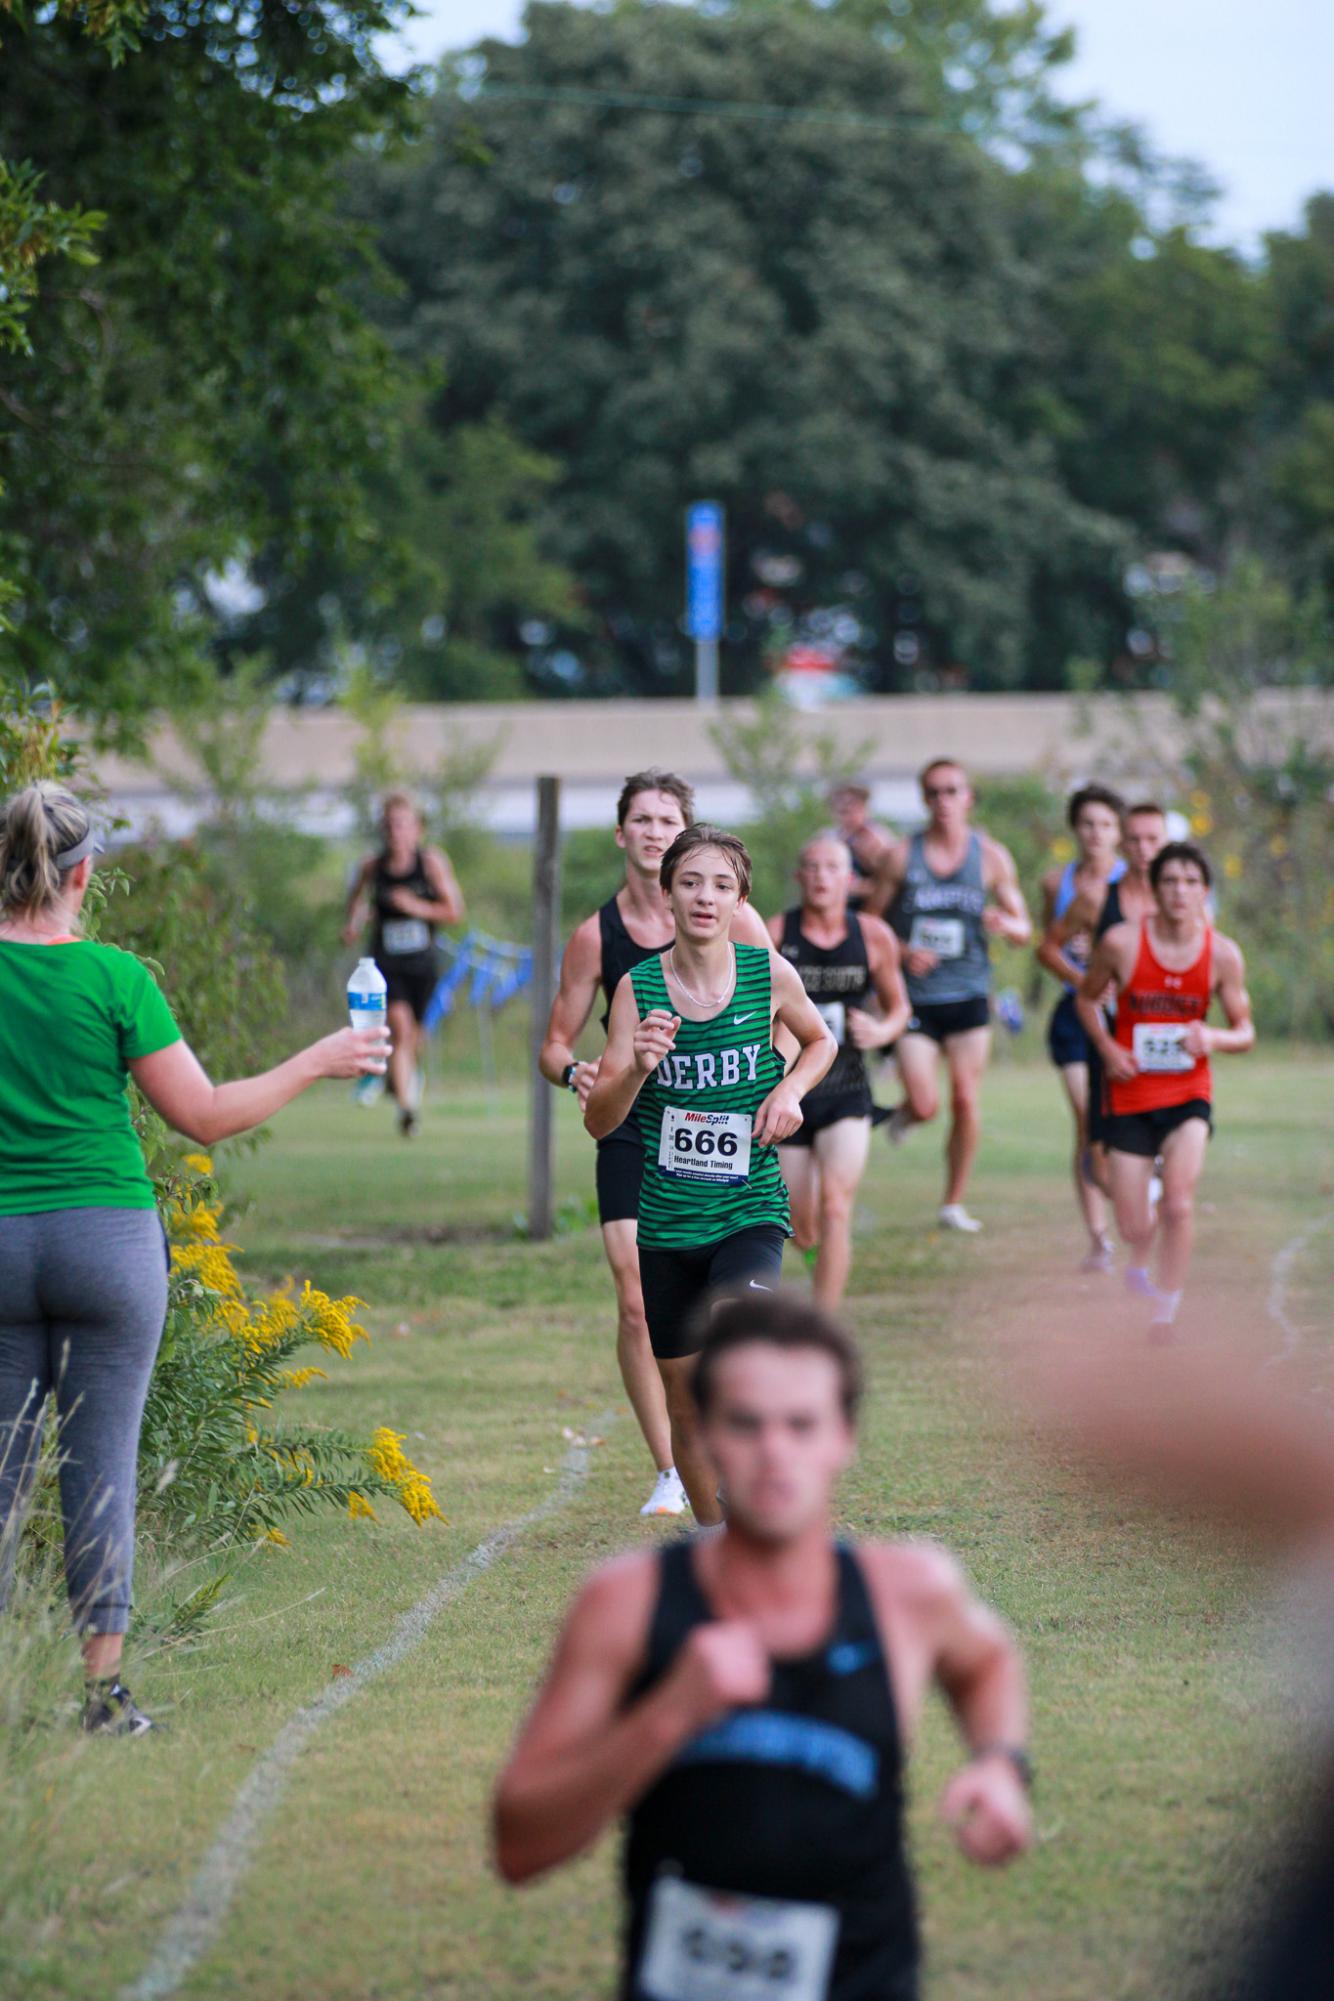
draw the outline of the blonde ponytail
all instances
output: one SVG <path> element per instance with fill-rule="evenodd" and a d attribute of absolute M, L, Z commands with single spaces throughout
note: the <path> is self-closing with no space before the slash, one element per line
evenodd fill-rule
<path fill-rule="evenodd" d="M 83 842 L 90 830 L 89 812 L 71 792 L 52 781 L 44 780 L 31 784 L 0 807 L 0 914 L 32 917 L 49 910 L 59 902 L 64 878 L 56 858 Z"/>

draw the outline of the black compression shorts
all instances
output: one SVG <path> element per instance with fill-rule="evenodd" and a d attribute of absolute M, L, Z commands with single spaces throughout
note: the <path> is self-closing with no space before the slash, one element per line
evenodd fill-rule
<path fill-rule="evenodd" d="M 711 1293 L 776 1289 L 779 1284 L 786 1231 L 777 1223 L 757 1223 L 709 1245 L 663 1248 L 639 1246 L 641 1284 L 652 1350 L 657 1359 L 677 1359 L 696 1352 L 702 1342 L 704 1331 L 698 1316 L 702 1304 Z"/>
<path fill-rule="evenodd" d="M 779 1143 L 783 1146 L 811 1148 L 816 1135 L 833 1125 L 848 1119 L 870 1119 L 875 1109 L 868 1088 L 860 1091 L 833 1095 L 827 1098 L 819 1096 L 808 1097 L 802 1102 L 803 1124 L 796 1132 Z"/>
<path fill-rule="evenodd" d="M 625 1124 L 598 1142 L 596 1153 L 596 1188 L 600 1224 L 637 1219 L 643 1170 L 643 1144 L 636 1127 Z"/>
<path fill-rule="evenodd" d="M 925 1035 L 941 1045 L 954 1036 L 989 1025 L 991 1015 L 989 996 L 982 995 L 959 1001 L 916 1005 L 904 1033 Z"/>
<path fill-rule="evenodd" d="M 1184 1123 L 1193 1119 L 1202 1119 L 1212 1132 L 1212 1106 L 1208 1100 L 1192 1099 L 1179 1104 L 1126 1114 L 1107 1113 L 1103 1118 L 1101 1138 L 1110 1150 L 1152 1159 L 1159 1154 L 1168 1135 Z"/>
<path fill-rule="evenodd" d="M 392 959 L 380 962 L 380 968 L 386 980 L 386 1004 L 407 1003 L 418 1023 L 422 1021 L 439 979 L 439 974 L 437 969 L 412 971 L 394 968 Z"/>
<path fill-rule="evenodd" d="M 1074 996 L 1068 993 L 1062 996 L 1054 1009 L 1048 1025 L 1047 1042 L 1051 1060 L 1058 1067 L 1089 1063 L 1090 1042 L 1076 1011 Z"/>

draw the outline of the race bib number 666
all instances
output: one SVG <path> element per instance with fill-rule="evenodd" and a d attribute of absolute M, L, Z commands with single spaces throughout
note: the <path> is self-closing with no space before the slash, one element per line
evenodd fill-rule
<path fill-rule="evenodd" d="M 658 1161 L 659 1171 L 672 1179 L 718 1186 L 740 1185 L 749 1178 L 752 1132 L 751 1115 L 738 1112 L 717 1112 L 669 1107 L 663 1114 Z"/>

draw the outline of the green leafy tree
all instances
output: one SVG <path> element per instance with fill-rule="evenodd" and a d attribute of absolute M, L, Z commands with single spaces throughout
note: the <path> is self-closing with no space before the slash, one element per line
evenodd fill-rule
<path fill-rule="evenodd" d="M 1264 341 L 1258 285 L 1232 257 L 1194 245 L 1181 217 L 1197 214 L 1207 191 L 1128 134 L 1058 106 L 1051 82 L 1070 45 L 1033 5 L 1004 13 L 979 1 L 747 0 L 718 11 L 626 1 L 606 14 L 560 4 L 530 6 L 521 45 L 488 42 L 445 65 L 420 145 L 360 177 L 355 200 L 401 285 L 388 322 L 400 351 L 447 374 L 432 415 L 444 440 L 492 419 L 561 468 L 545 509 L 546 544 L 588 603 L 584 685 L 681 692 L 690 656 L 679 629 L 682 505 L 705 494 L 728 505 L 729 674 L 744 687 L 815 611 L 835 613 L 852 664 L 877 686 L 919 685 L 924 666 L 979 686 L 1060 685 L 1071 657 L 1112 655 L 1128 624 L 1122 572 L 1204 490 L 1193 542 L 1218 541 L 1215 501 L 1259 392 Z M 1112 184 L 1095 186 L 1087 170 L 1095 155 Z"/>
<path fill-rule="evenodd" d="M 273 673 L 294 677 L 297 686 L 345 678 L 349 646 L 400 687 L 423 699 L 504 700 L 530 692 L 515 631 L 528 620 L 574 627 L 584 616 L 571 578 L 545 556 L 538 524 L 543 504 L 560 471 L 554 461 L 519 441 L 495 415 L 442 432 L 432 423 L 430 406 L 412 402 L 407 408 L 394 461 L 368 483 L 368 504 L 378 532 L 360 556 L 325 559 L 296 571 L 281 546 L 263 550 L 252 569 L 264 601 L 234 622 L 227 636 L 229 653 L 262 649 Z"/>
<path fill-rule="evenodd" d="M 114 6 L 28 14 L 8 24 L 0 80 L 0 155 L 21 164 L 22 199 L 49 205 L 48 249 L 37 286 L 22 293 L 23 339 L 0 384 L 0 568 L 10 579 L 8 665 L 31 683 L 58 672 L 62 687 L 103 719 L 131 720 L 204 664 L 215 617 L 206 580 L 229 561 L 276 542 L 296 566 L 316 552 L 358 551 L 373 530 L 363 494 L 368 473 L 392 447 L 401 388 L 390 356 L 348 289 L 368 250 L 339 208 L 344 168 L 355 148 L 403 129 L 411 86 L 381 73 L 373 43 L 401 11 L 401 0 L 355 0 L 351 7 L 262 3 L 243 14 L 212 0 L 199 7 L 167 0 L 137 14 Z M 96 235 L 96 265 L 75 261 L 91 250 L 89 200 L 106 216 Z"/>

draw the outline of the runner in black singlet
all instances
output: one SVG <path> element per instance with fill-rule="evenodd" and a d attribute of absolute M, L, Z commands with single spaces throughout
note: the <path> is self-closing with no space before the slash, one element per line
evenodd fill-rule
<path fill-rule="evenodd" d="M 604 1000 L 600 1019 L 605 1032 L 612 997 L 622 977 L 644 960 L 668 948 L 675 930 L 659 881 L 660 860 L 677 834 L 694 819 L 694 791 L 679 775 L 653 767 L 626 778 L 617 803 L 616 841 L 624 856 L 624 879 L 617 893 L 575 929 L 567 945 L 538 1067 L 550 1083 L 570 1089 L 583 1108 L 598 1073 L 598 1061 L 580 1060 L 575 1052 L 601 992 Z M 596 1189 L 602 1238 L 617 1294 L 617 1356 L 623 1382 L 657 1470 L 656 1485 L 640 1513 L 674 1516 L 684 1511 L 687 1499 L 674 1467 L 664 1393 L 645 1318 L 637 1243 L 637 1223 L 644 1153 L 637 1123 L 632 1117 L 596 1144 Z M 742 942 L 769 943 L 762 921 L 748 906 L 739 912 L 731 935 Z"/>
<path fill-rule="evenodd" d="M 496 1792 L 498 1866 L 518 1883 L 581 1853 L 613 1819 L 629 1816 L 623 1866 L 626 1918 L 620 2001 L 712 2001 L 771 1992 L 790 2001 L 915 2001 L 920 1949 L 903 1827 L 903 1771 L 908 1743 L 932 1685 L 946 1694 L 970 1755 L 944 1792 L 944 1813 L 971 1861 L 998 1866 L 1031 1843 L 1023 1670 L 1008 1629 L 973 1596 L 953 1559 L 928 1543 L 842 1545 L 830 1529 L 834 1484 L 853 1457 L 861 1364 L 849 1336 L 816 1306 L 783 1294 L 727 1300 L 714 1313 L 694 1378 L 702 1426 L 728 1495 L 728 1526 L 718 1534 L 623 1558 L 594 1575 L 570 1612 L 545 1681 Z"/>
<path fill-rule="evenodd" d="M 1091 936 L 1095 945 L 1115 924 L 1143 922 L 1157 906 L 1149 877 L 1150 864 L 1167 839 L 1166 815 L 1158 804 L 1144 800 L 1130 807 L 1125 815 L 1122 847 L 1126 871 L 1101 894 L 1095 885 L 1077 895 L 1051 927 L 1048 935 L 1059 948 L 1082 936 Z M 1090 1154 L 1089 1169 L 1102 1193 L 1110 1193 L 1106 1155 L 1106 1100 L 1104 1071 L 1096 1046 L 1088 1042 L 1088 1131 Z M 1114 1018 L 1114 1004 L 1108 1008 L 1109 1020 Z"/>
<path fill-rule="evenodd" d="M 1105 786 L 1095 783 L 1079 787 L 1067 802 L 1067 824 L 1075 838 L 1076 854 L 1062 866 L 1051 870 L 1042 879 L 1043 933 L 1036 950 L 1037 963 L 1061 982 L 1063 990 L 1050 1019 L 1047 1038 L 1050 1057 L 1058 1069 L 1074 1123 L 1073 1176 L 1077 1204 L 1089 1243 L 1078 1270 L 1104 1276 L 1112 1270 L 1114 1256 L 1104 1196 L 1092 1168 L 1089 1134 L 1089 1043 L 1075 1010 L 1075 990 L 1088 962 L 1091 946 L 1090 934 L 1064 936 L 1064 916 L 1081 895 L 1091 898 L 1114 886 L 1126 867 L 1118 854 L 1125 810 L 1122 798 Z"/>
<path fill-rule="evenodd" d="M 370 950 L 387 983 L 387 1019 L 393 1043 L 388 1082 L 399 1106 L 399 1130 L 408 1137 L 415 1129 L 421 1091 L 420 1069 L 421 1023 L 439 976 L 435 926 L 460 922 L 465 914 L 464 899 L 447 856 L 439 849 L 422 846 L 422 825 L 417 806 L 405 792 L 387 794 L 382 806 L 384 847 L 360 864 L 351 886 L 342 936 L 345 944 L 357 942 L 369 917 L 371 924 Z"/>
<path fill-rule="evenodd" d="M 849 907 L 850 857 L 846 844 L 833 832 L 817 835 L 803 847 L 796 873 L 802 896 L 801 906 L 771 920 L 769 928 L 782 957 L 791 963 L 840 1047 L 832 1068 L 803 1101 L 803 1124 L 778 1151 L 791 1202 L 794 1238 L 802 1251 L 815 1251 L 814 1296 L 824 1308 L 836 1308 L 844 1293 L 850 1268 L 853 1206 L 868 1157 L 874 1109 L 864 1052 L 893 1045 L 912 1013 L 900 966 L 899 946 L 888 926 Z"/>

